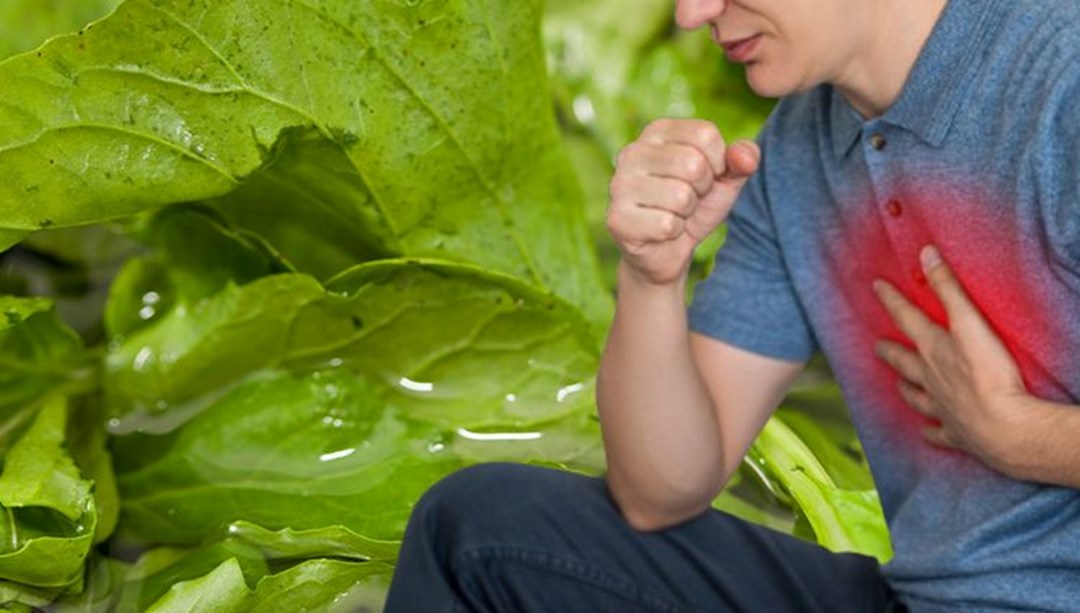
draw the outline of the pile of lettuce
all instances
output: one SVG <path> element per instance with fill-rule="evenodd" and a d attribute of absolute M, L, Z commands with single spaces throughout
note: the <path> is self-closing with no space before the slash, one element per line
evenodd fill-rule
<path fill-rule="evenodd" d="M 601 226 L 613 154 L 655 116 L 701 116 L 715 119 L 730 136 L 753 136 L 769 106 L 751 96 L 703 37 L 673 34 L 668 0 L 570 2 L 382 1 L 127 0 L 110 15 L 0 63 L 0 368 L 0 609 L 19 611 L 379 611 L 409 511 L 424 489 L 456 468 L 491 460 L 530 462 L 596 475 L 603 471 L 603 457 L 593 398 L 593 379 L 613 306 L 610 269 L 617 257 Z M 873 488 L 834 387 L 819 367 L 798 387 L 766 429 L 717 507 L 843 549 L 888 557 L 888 540 Z M 4 54 L 31 48 L 15 36 L 45 36 L 111 9 L 115 2 L 57 2 L 49 14 L 29 0 L 9 2 Z M 722 233 L 702 248 L 695 274 L 704 274 Z"/>

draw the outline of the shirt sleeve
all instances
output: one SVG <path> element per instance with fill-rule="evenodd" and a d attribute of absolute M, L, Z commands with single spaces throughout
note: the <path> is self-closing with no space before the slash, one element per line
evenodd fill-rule
<path fill-rule="evenodd" d="M 760 355 L 792 361 L 806 361 L 817 349 L 817 342 L 796 293 L 778 241 L 766 194 L 766 169 L 764 163 L 744 186 L 728 219 L 726 239 L 716 256 L 715 266 L 708 277 L 696 286 L 689 310 L 689 325 L 691 330 Z"/>

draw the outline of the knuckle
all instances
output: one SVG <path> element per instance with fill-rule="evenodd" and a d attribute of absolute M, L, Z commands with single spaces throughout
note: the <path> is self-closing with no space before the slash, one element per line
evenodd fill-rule
<path fill-rule="evenodd" d="M 673 215 L 666 215 L 659 221 L 659 227 L 660 233 L 663 238 L 672 238 L 678 235 L 681 230 L 678 218 Z"/>
<path fill-rule="evenodd" d="M 700 181 L 711 177 L 711 170 L 707 161 L 702 154 L 696 154 L 688 156 L 684 162 L 684 169 L 688 178 L 694 181 Z"/>
<path fill-rule="evenodd" d="M 695 140 L 705 147 L 712 147 L 724 144 L 724 140 L 718 128 L 712 123 L 704 121 L 699 121 L 695 127 Z"/>
<path fill-rule="evenodd" d="M 689 211 L 693 208 L 696 198 L 696 193 L 690 185 L 681 182 L 675 187 L 674 194 L 675 204 L 678 211 L 685 213 Z"/>
<path fill-rule="evenodd" d="M 662 236 L 670 235 L 674 228 L 674 222 L 673 217 L 669 215 L 666 215 L 658 221 L 657 226 L 658 233 Z"/>

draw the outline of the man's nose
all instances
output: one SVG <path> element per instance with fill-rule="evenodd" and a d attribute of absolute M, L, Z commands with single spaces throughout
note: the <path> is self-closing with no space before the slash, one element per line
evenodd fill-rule
<path fill-rule="evenodd" d="M 723 13 L 730 0 L 677 0 L 676 9 L 676 21 L 679 27 L 689 30 L 700 28 Z"/>

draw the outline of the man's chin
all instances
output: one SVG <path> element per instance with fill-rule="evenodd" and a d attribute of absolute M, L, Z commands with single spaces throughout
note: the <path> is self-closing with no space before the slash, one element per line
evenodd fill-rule
<path fill-rule="evenodd" d="M 764 63 L 752 63 L 745 66 L 747 83 L 753 92 L 759 96 L 766 98 L 780 98 L 807 90 L 812 88 L 804 85 L 789 75 L 778 74 L 774 68 Z"/>

